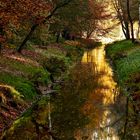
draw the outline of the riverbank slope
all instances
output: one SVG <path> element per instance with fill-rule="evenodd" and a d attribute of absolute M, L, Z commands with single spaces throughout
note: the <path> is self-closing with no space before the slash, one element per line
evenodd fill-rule
<path fill-rule="evenodd" d="M 9 48 L 4 50 L 0 56 L 0 111 L 1 109 L 0 116 L 0 134 L 11 125 L 19 116 L 23 115 L 26 110 L 29 108 L 31 109 L 26 114 L 32 113 L 32 110 L 38 110 L 38 115 L 34 114 L 33 116 L 37 115 L 36 116 L 39 121 L 41 116 L 46 116 L 43 109 L 42 111 L 41 108 L 49 103 L 45 98 L 40 99 L 43 95 L 49 92 L 53 89 L 53 90 L 59 90 L 59 83 L 65 79 L 69 70 L 76 62 L 80 61 L 83 54 L 83 50 L 82 46 L 80 42 L 74 41 L 65 41 L 64 43 L 58 44 L 53 44 L 46 46 L 34 46 L 30 49 L 23 50 L 22 54 L 17 53 L 13 53 Z M 40 100 L 36 107 L 30 108 L 37 100 Z M 57 83 L 54 86 L 53 83 Z M 22 120 L 23 122 L 28 120 Z M 52 87 L 53 84 L 53 88 Z"/>
<path fill-rule="evenodd" d="M 140 136 L 140 114 L 139 116 L 140 110 L 140 45 L 138 44 L 134 44 L 129 41 L 124 40 L 122 41 L 115 42 L 106 46 L 107 58 L 108 56 L 109 60 L 113 65 L 114 72 L 116 80 L 117 81 L 120 88 L 120 93 L 126 96 L 128 100 L 127 104 L 126 105 L 126 109 L 125 124 L 125 128 L 122 133 L 125 135 L 125 139 L 129 140 L 135 139 Z"/>

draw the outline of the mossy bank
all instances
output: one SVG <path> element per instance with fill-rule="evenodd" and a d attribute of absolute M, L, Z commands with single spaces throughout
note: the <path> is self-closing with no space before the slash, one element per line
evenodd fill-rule
<path fill-rule="evenodd" d="M 29 127 L 35 127 L 38 123 L 42 125 L 46 124 L 46 117 L 48 114 L 47 108 L 48 104 L 48 98 L 43 95 L 46 91 L 50 90 L 50 88 L 54 90 L 59 90 L 59 83 L 67 78 L 67 74 L 69 73 L 69 69 L 73 66 L 79 61 L 80 61 L 84 51 L 83 47 L 81 43 L 76 41 L 65 41 L 64 43 L 58 44 L 53 44 L 46 46 L 33 46 L 31 50 L 27 49 L 22 52 L 22 54 L 14 53 L 14 54 L 9 50 L 0 55 L 0 107 L 2 111 L 0 117 L 0 133 L 4 133 L 9 127 L 11 131 L 6 135 L 6 139 L 11 139 L 11 133 L 16 135 L 16 131 L 19 131 L 19 127 L 26 125 L 26 123 L 29 123 Z M 23 139 L 27 139 L 27 137 L 30 137 L 30 139 L 34 139 L 34 135 L 25 137 L 24 132 L 22 138 Z M 21 137 L 12 135 L 13 139 L 19 138 L 21 140 Z M 11 125 L 14 120 L 16 120 L 14 124 Z M 33 112 L 36 110 L 37 114 Z M 32 128 L 33 131 L 37 129 Z M 53 85 L 56 81 L 57 84 Z"/>
<path fill-rule="evenodd" d="M 128 102 L 126 102 L 126 109 L 125 118 L 126 118 L 124 122 L 126 122 L 125 128 L 126 132 L 124 140 L 125 139 L 129 140 L 135 139 L 135 134 L 138 135 L 140 135 L 140 118 L 139 114 L 140 110 L 140 45 L 136 43 L 132 43 L 131 41 L 124 40 L 122 41 L 115 42 L 106 46 L 106 49 L 107 55 L 110 61 L 113 65 L 114 74 L 116 78 L 116 82 L 117 81 L 120 88 L 120 92 L 121 96 L 125 96 L 126 97 Z M 121 98 L 120 101 L 121 103 Z"/>

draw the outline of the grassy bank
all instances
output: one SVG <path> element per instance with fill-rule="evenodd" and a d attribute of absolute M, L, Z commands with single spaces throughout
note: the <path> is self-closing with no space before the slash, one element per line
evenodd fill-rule
<path fill-rule="evenodd" d="M 24 49 L 23 54 L 18 54 L 16 53 L 14 54 L 10 52 L 6 53 L 5 52 L 1 55 L 0 56 L 0 83 L 2 84 L 6 84 L 12 86 L 17 90 L 23 95 L 25 100 L 32 100 L 37 94 L 36 90 L 35 89 L 35 84 L 46 85 L 51 82 L 50 75 L 53 74 L 53 79 L 57 78 L 61 76 L 62 72 L 65 72 L 72 63 L 79 61 L 83 53 L 82 47 L 81 49 L 80 46 L 76 47 L 76 46 L 65 43 L 60 45 L 56 45 L 56 44 L 44 47 L 35 46 L 33 50 L 25 50 Z"/>
<path fill-rule="evenodd" d="M 37 97 L 41 95 L 41 88 L 47 90 L 49 85 L 55 81 L 59 79 L 59 80 L 65 78 L 69 70 L 76 62 L 80 60 L 83 54 L 83 49 L 81 44 L 75 41 L 66 41 L 60 44 L 53 44 L 46 46 L 33 46 L 29 49 L 23 50 L 22 54 L 14 53 L 9 49 L 5 50 L 0 56 L 0 107 L 1 111 L 0 116 L 0 133 L 2 132 L 3 128 L 8 127 L 25 109 L 29 107 L 31 103 L 35 101 Z M 44 97 L 37 105 L 39 109 L 38 114 L 45 112 L 41 110 L 42 106 L 47 105 L 47 99 L 44 103 Z M 33 113 L 33 110 L 37 110 L 31 108 L 31 113 Z M 58 88 L 59 87 L 53 87 Z"/>
<path fill-rule="evenodd" d="M 115 43 L 107 45 L 106 49 L 107 55 L 110 61 L 112 62 L 115 76 L 119 86 L 121 90 L 120 92 L 122 96 L 126 96 L 128 100 L 128 103 L 126 103 L 126 109 L 124 123 L 125 121 L 124 129 L 126 129 L 126 132 L 123 131 L 123 128 L 121 133 L 123 136 L 123 140 L 125 139 L 129 140 L 136 139 L 135 134 L 139 136 L 140 136 L 139 129 L 140 131 L 140 118 L 139 114 L 140 110 L 140 45 L 138 44 L 134 44 L 130 41 L 122 40 L 124 41 L 113 42 Z"/>
<path fill-rule="evenodd" d="M 138 74 L 139 72 L 140 74 L 140 45 L 136 44 L 132 44 L 131 41 L 119 41 L 121 42 L 116 42 L 107 46 L 106 49 L 107 55 L 113 63 L 117 76 L 119 83 L 124 85 L 130 78 L 134 78 L 133 76 Z"/>

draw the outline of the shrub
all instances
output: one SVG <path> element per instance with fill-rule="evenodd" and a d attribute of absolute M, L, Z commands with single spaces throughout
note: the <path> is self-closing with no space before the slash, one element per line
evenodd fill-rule
<path fill-rule="evenodd" d="M 57 77 L 61 76 L 62 73 L 66 71 L 68 66 L 65 61 L 65 59 L 63 59 L 55 57 L 51 57 L 47 60 L 49 61 L 46 61 L 46 63 L 44 65 L 47 70 L 48 71 L 52 74 L 50 75 L 54 77 L 52 78 Z"/>
<path fill-rule="evenodd" d="M 101 46 L 103 44 L 100 42 L 96 42 L 95 40 L 91 39 L 82 39 L 81 41 L 85 46 L 85 48 L 90 49 L 94 48 L 98 46 Z"/>

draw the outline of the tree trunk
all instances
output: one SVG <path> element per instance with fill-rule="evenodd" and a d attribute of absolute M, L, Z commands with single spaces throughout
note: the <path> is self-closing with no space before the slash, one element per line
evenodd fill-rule
<path fill-rule="evenodd" d="M 126 36 L 126 39 L 129 40 L 130 40 L 130 33 L 129 28 L 129 24 L 126 20 L 124 23 L 125 23 Z"/>
<path fill-rule="evenodd" d="M 130 24 L 131 28 L 131 32 L 132 42 L 133 44 L 135 42 L 134 31 L 133 22 L 131 20 Z"/>
<path fill-rule="evenodd" d="M 30 30 L 30 31 L 25 38 L 22 43 L 17 50 L 20 54 L 22 50 L 27 41 L 29 40 L 33 33 L 39 25 L 40 24 L 36 24 L 32 26 Z"/>
<path fill-rule="evenodd" d="M 86 39 L 89 39 L 91 36 L 93 32 L 93 30 L 89 31 L 87 31 L 87 34 Z"/>
<path fill-rule="evenodd" d="M 138 25 L 137 38 L 138 40 L 139 38 L 140 26 L 140 20 L 138 24 Z"/>
<path fill-rule="evenodd" d="M 138 30 L 137 35 L 137 39 L 139 39 L 140 26 L 140 1 L 139 3 L 139 17 Z"/>
<path fill-rule="evenodd" d="M 126 39 L 129 40 L 130 38 L 129 24 L 128 19 L 127 20 L 125 15 L 126 13 L 123 9 L 123 7 L 120 1 L 114 0 L 115 4 L 114 2 L 114 7 L 117 12 L 118 16 L 119 19 L 122 27 L 122 30 Z"/>
<path fill-rule="evenodd" d="M 31 27 L 30 31 L 25 38 L 17 50 L 20 54 L 21 52 L 24 47 L 24 46 L 26 43 L 30 38 L 33 33 L 39 25 L 44 24 L 45 24 L 47 20 L 48 20 L 54 15 L 57 10 L 69 4 L 72 0 L 67 0 L 66 2 L 59 4 L 55 7 L 45 19 L 39 24 L 35 24 Z"/>
<path fill-rule="evenodd" d="M 124 23 L 124 21 L 120 21 L 121 23 L 123 33 L 126 39 L 129 40 L 130 39 L 129 28 L 128 29 Z"/>
<path fill-rule="evenodd" d="M 130 12 L 130 4 L 129 0 L 127 0 L 127 11 L 128 19 L 130 23 L 131 33 L 131 37 L 133 43 L 135 41 L 134 34 L 133 22 Z"/>

